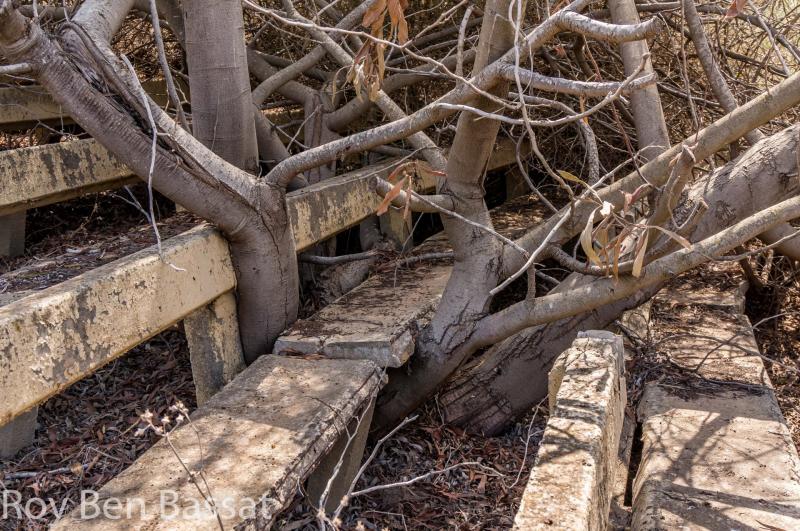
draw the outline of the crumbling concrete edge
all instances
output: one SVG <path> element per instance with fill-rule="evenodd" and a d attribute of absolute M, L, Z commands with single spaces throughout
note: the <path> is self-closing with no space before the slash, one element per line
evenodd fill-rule
<path fill-rule="evenodd" d="M 572 530 L 576 529 L 605 530 L 608 526 L 626 398 L 624 374 L 624 349 L 621 337 L 607 331 L 588 331 L 580 334 L 571 347 L 558 357 L 550 374 L 550 392 L 551 412 L 535 462 L 514 522 L 514 530 L 555 529 Z"/>

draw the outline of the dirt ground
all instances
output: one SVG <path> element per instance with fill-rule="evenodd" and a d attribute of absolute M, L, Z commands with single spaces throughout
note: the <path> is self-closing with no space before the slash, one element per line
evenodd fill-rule
<path fill-rule="evenodd" d="M 187 346 L 181 332 L 177 327 L 161 334 L 44 403 L 39 408 L 38 427 L 34 444 L 20 452 L 15 460 L 0 462 L 0 480 L 4 488 L 21 492 L 24 502 L 32 497 L 55 500 L 58 508 L 68 499 L 68 510 L 79 500 L 81 489 L 97 489 L 122 471 L 154 443 L 157 437 L 153 434 L 137 435 L 135 430 L 140 424 L 140 415 L 148 410 L 159 416 L 179 400 L 194 409 L 195 399 Z M 39 521 L 0 521 L 2 531 L 22 529 L 43 531 L 56 515 L 50 506 Z"/>
<path fill-rule="evenodd" d="M 500 437 L 482 437 L 442 424 L 435 403 L 417 411 L 418 419 L 404 427 L 382 445 L 356 486 L 356 491 L 406 481 L 459 464 L 473 463 L 407 486 L 385 488 L 354 498 L 342 515 L 343 529 L 439 530 L 444 529 L 475 530 L 498 530 L 511 528 L 544 428 L 546 417 L 544 408 L 524 419 Z M 317 530 L 315 511 L 302 499 L 276 525 L 276 529 Z M 365 455 L 373 451 L 374 445 L 369 445 Z"/>
<path fill-rule="evenodd" d="M 13 259 L 0 258 L 0 294 L 31 290 L 40 290 L 155 244 L 156 238 L 153 229 L 142 213 L 125 201 L 131 198 L 122 190 L 91 195 L 71 201 L 29 211 L 27 216 L 26 251 L 24 255 Z M 202 221 L 187 212 L 175 214 L 174 205 L 157 197 L 157 226 L 162 240 L 186 231 Z M 143 186 L 132 187 L 133 196 L 143 205 L 147 205 Z"/>

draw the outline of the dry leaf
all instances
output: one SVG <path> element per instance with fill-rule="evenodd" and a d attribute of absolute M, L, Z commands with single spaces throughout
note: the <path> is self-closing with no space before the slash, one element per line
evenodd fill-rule
<path fill-rule="evenodd" d="M 378 0 L 373 4 L 369 7 L 365 13 L 361 24 L 365 27 L 370 27 L 377 21 L 382 19 L 386 8 L 387 2 L 386 0 Z"/>
<path fill-rule="evenodd" d="M 407 7 L 408 3 L 401 0 L 388 0 L 388 10 L 391 26 L 391 33 L 396 36 L 397 43 L 404 44 L 408 41 L 408 26 L 404 14 L 404 9 Z"/>
<path fill-rule="evenodd" d="M 393 186 L 393 187 L 386 195 L 376 211 L 376 214 L 379 216 L 385 214 L 391 204 L 392 200 L 398 196 L 402 190 L 402 188 L 406 181 L 406 177 L 404 177 Z"/>
<path fill-rule="evenodd" d="M 578 183 L 586 187 L 588 187 L 587 183 L 578 177 L 571 173 L 565 170 L 558 170 L 558 174 L 565 180 L 573 182 Z"/>
<path fill-rule="evenodd" d="M 734 18 L 743 12 L 745 7 L 747 3 L 747 0 L 732 0 L 731 4 L 728 9 L 725 16 L 727 18 Z"/>
<path fill-rule="evenodd" d="M 593 247 L 592 233 L 594 220 L 597 209 L 594 209 L 590 215 L 586 225 L 581 234 L 580 239 L 581 246 L 589 261 L 597 265 L 600 265 L 600 260 Z"/>
<path fill-rule="evenodd" d="M 423 175 L 430 177 L 435 177 L 437 176 L 442 177 L 446 177 L 446 173 L 438 170 L 434 170 L 427 162 L 419 160 L 414 162 L 417 173 Z"/>
<path fill-rule="evenodd" d="M 644 259 L 647 249 L 647 241 L 648 243 L 649 232 L 645 231 L 643 236 L 640 240 L 640 245 L 633 264 L 632 275 L 637 278 L 639 278 L 643 267 L 643 263 Z"/>
<path fill-rule="evenodd" d="M 656 229 L 662 232 L 672 239 L 676 241 L 686 249 L 688 249 L 692 246 L 688 239 L 674 232 L 659 226 L 655 226 Z"/>

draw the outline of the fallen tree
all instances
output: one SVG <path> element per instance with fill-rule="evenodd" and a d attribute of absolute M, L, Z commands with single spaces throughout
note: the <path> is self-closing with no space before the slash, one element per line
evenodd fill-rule
<path fill-rule="evenodd" d="M 158 191 L 218 226 L 228 240 L 237 276 L 238 313 L 245 355 L 250 361 L 270 350 L 276 336 L 298 316 L 300 273 L 286 213 L 285 191 L 327 178 L 346 157 L 369 151 L 403 156 L 406 161 L 389 182 L 376 178 L 376 189 L 389 203 L 413 212 L 439 214 L 454 255 L 453 273 L 429 325 L 420 332 L 410 365 L 393 371 L 376 410 L 376 429 L 389 428 L 444 384 L 441 402 L 446 419 L 485 432 L 498 432 L 545 393 L 547 365 L 582 329 L 603 327 L 653 294 L 667 278 L 725 254 L 759 235 L 797 259 L 795 232 L 787 222 L 797 217 L 797 125 L 768 136 L 759 130 L 800 103 L 800 75 L 785 71 L 800 59 L 777 27 L 756 29 L 769 35 L 782 81 L 739 107 L 716 63 L 697 11 L 687 2 L 657 9 L 628 0 L 609 1 L 611 23 L 586 14 L 590 1 L 576 0 L 556 10 L 518 0 L 488 0 L 479 6 L 464 2 L 432 10 L 432 21 L 404 0 L 378 0 L 350 5 L 317 0 L 311 7 L 284 0 L 277 6 L 249 1 L 199 2 L 85 0 L 74 14 L 54 9 L 53 16 L 64 18 L 55 36 L 43 30 L 35 11 L 4 0 L 0 9 L 0 50 L 13 72 L 25 72 L 38 80 L 81 126 Z M 676 9 L 685 14 L 689 35 L 724 114 L 701 130 L 684 48 L 681 53 L 685 86 L 680 95 L 688 101 L 696 130 L 670 147 L 658 89 L 659 73 L 645 41 L 684 27 L 684 18 L 670 15 Z M 191 94 L 190 121 L 174 90 L 166 112 L 146 96 L 128 59 L 114 52 L 109 42 L 132 11 L 151 18 L 164 75 L 172 77 L 157 22 L 164 21 L 185 53 Z M 534 193 L 553 209 L 553 216 L 514 243 L 493 231 L 486 202 L 486 167 L 501 130 L 518 144 L 517 170 Z M 566 126 L 575 128 L 586 162 L 567 172 L 542 145 L 543 132 Z M 267 118 L 261 107 L 278 96 L 301 111 L 302 121 L 287 132 Z M 619 134 L 624 162 L 614 168 L 598 145 L 597 126 L 610 127 Z M 571 273 L 552 291 L 537 285 L 537 269 L 547 259 Z M 277 29 L 304 37 L 298 59 L 281 58 Z M 438 177 L 437 193 L 423 197 L 406 186 L 416 171 Z M 621 45 L 622 65 L 600 67 L 590 49 L 600 42 L 613 60 L 613 46 Z M 380 245 L 374 223 L 362 227 L 361 250 Z M 414 103 L 394 95 L 430 89 L 439 97 Z M 567 206 L 557 209 L 539 187 L 556 187 Z M 752 145 L 735 159 L 725 155 L 743 137 Z M 639 21 L 637 13 L 667 13 Z M 749 21 L 735 4 L 731 16 Z M 257 31 L 245 29 L 245 21 L 259 21 Z M 333 248 L 322 246 L 314 252 L 330 254 Z M 513 302 L 494 304 L 509 293 Z M 547 64 L 554 75 L 540 73 Z"/>

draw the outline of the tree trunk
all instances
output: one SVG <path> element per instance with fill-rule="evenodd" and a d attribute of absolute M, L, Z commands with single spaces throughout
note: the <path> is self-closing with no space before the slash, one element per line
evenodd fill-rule
<path fill-rule="evenodd" d="M 630 96 L 631 108 L 637 133 L 638 145 L 643 160 L 648 161 L 654 158 L 670 147 L 670 142 L 657 86 L 654 84 L 635 91 Z M 649 47 L 645 40 L 620 43 L 620 50 L 626 75 L 631 75 L 639 65 L 643 56 L 649 52 Z M 612 21 L 617 24 L 633 24 L 641 22 L 634 0 L 609 0 L 608 4 Z M 641 76 L 653 73 L 652 63 L 649 59 L 642 71 Z"/>
<path fill-rule="evenodd" d="M 110 65 L 117 61 L 106 51 L 86 48 L 81 36 L 71 28 L 61 33 L 61 48 L 55 46 L 39 27 L 13 9 L 0 9 L 0 51 L 8 60 L 29 63 L 36 78 L 71 117 L 99 142 L 142 178 L 148 179 L 153 159 L 152 186 L 174 201 L 218 225 L 229 240 L 238 282 L 238 306 L 242 339 L 247 358 L 251 360 L 269 351 L 277 335 L 296 318 L 298 297 L 296 257 L 282 189 L 256 182 L 254 178 L 215 156 L 164 115 L 157 105 L 149 101 L 151 112 L 160 129 L 170 131 L 153 150 L 152 139 L 148 117 L 143 111 L 135 118 L 128 114 L 131 108 L 143 108 L 140 86 L 128 84 L 129 73 L 121 68 L 116 74 Z M 96 90 L 96 78 L 104 78 L 107 85 L 122 92 L 118 95 L 129 104 L 125 108 Z M 92 2 L 85 5 L 96 5 L 103 2 Z M 169 147 L 162 142 L 173 142 Z"/>
<path fill-rule="evenodd" d="M 492 435 L 502 432 L 517 418 L 526 413 L 548 393 L 548 372 L 555 358 L 567 349 L 580 331 L 602 329 L 608 326 L 626 310 L 636 307 L 658 291 L 657 287 L 638 296 L 613 303 L 593 311 L 545 325 L 529 328 L 491 347 L 486 353 L 465 365 L 445 385 L 439 395 L 439 401 L 446 422 L 465 427 L 471 431 Z M 578 283 L 590 281 L 589 277 L 574 272 L 555 289 L 561 291 L 573 288 Z"/>
<path fill-rule="evenodd" d="M 223 159 L 251 173 L 258 173 L 258 141 L 250 83 L 244 36 L 242 5 L 238 0 L 196 0 L 184 6 L 185 41 L 191 98 L 193 135 Z M 256 229 L 258 225 L 245 227 L 244 231 L 263 231 L 243 238 L 236 234 L 229 235 L 232 257 L 239 279 L 258 278 L 257 285 L 241 282 L 238 287 L 239 315 L 245 359 L 249 363 L 269 351 L 274 340 L 296 317 L 299 304 L 299 284 L 295 251 L 283 192 L 263 188 L 259 191 L 267 195 L 274 208 L 265 210 L 266 222 Z M 255 248 L 252 238 L 269 243 Z"/>
<path fill-rule="evenodd" d="M 547 394 L 547 373 L 554 359 L 576 336 L 578 331 L 605 327 L 625 311 L 644 301 L 658 291 L 659 285 L 632 298 L 612 303 L 582 315 L 527 329 L 499 343 L 471 362 L 445 385 L 439 398 L 445 419 L 472 431 L 490 434 L 500 432 Z M 729 163 L 691 187 L 686 204 L 678 208 L 677 217 L 690 210 L 692 205 L 702 199 L 710 207 L 690 237 L 690 241 L 699 241 L 799 192 L 797 157 L 799 124 L 761 141 L 736 160 Z M 577 283 L 591 281 L 590 277 L 574 274 L 557 287 L 558 292 L 573 288 Z"/>
<path fill-rule="evenodd" d="M 464 366 L 450 379 L 439 397 L 448 421 L 490 434 L 502 431 L 511 420 L 524 413 L 547 393 L 547 373 L 554 359 L 571 344 L 579 331 L 606 327 L 624 311 L 641 303 L 645 298 L 636 297 L 611 304 L 601 309 L 550 324 L 527 329 L 492 347 L 482 356 Z M 633 92 L 630 96 L 631 108 L 637 132 L 638 145 L 642 159 L 648 161 L 671 147 L 657 89 L 655 84 Z M 620 47 L 626 75 L 632 74 L 638 67 L 642 58 L 649 50 L 646 41 L 621 42 Z M 632 24 L 641 22 L 633 0 L 609 0 L 612 22 L 619 24 Z M 556 292 L 590 281 L 591 277 L 574 273 L 557 288 Z M 653 71 L 649 60 L 640 75 L 647 75 Z M 520 365 L 526 366 L 524 371 L 517 370 Z"/>
<path fill-rule="evenodd" d="M 497 285 L 501 269 L 499 258 L 502 251 L 499 241 L 485 231 L 476 229 L 453 217 L 442 216 L 445 231 L 454 251 L 454 264 L 452 273 L 430 325 L 418 340 L 416 352 L 408 367 L 392 371 L 387 385 L 378 401 L 374 422 L 375 430 L 382 430 L 394 424 L 420 404 L 459 366 L 467 354 L 458 348 L 470 333 L 473 323 L 485 315 L 491 301 L 490 291 Z M 459 117 L 455 139 L 447 160 L 446 179 L 441 184 L 439 193 L 447 193 L 456 198 L 458 214 L 488 227 L 493 226 L 484 199 L 483 181 L 486 165 L 495 143 L 500 124 L 497 120 L 489 121 L 465 111 Z M 473 72 L 478 72 L 503 54 L 514 43 L 514 29 L 508 18 L 509 0 L 487 1 Z M 496 112 L 498 104 L 485 97 L 480 97 L 472 105 L 482 110 Z M 508 93 L 508 83 L 502 81 L 491 92 L 502 96 Z"/>
<path fill-rule="evenodd" d="M 196 0 L 184 5 L 185 40 L 192 108 L 192 127 L 194 136 L 213 151 L 227 161 L 252 173 L 257 173 L 258 163 L 258 151 L 245 44 L 241 1 L 233 0 Z"/>

